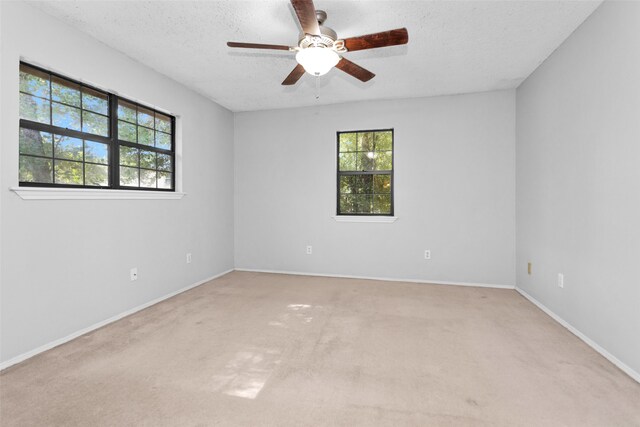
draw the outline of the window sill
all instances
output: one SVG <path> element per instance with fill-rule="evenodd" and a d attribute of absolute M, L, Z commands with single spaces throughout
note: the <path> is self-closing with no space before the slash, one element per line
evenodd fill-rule
<path fill-rule="evenodd" d="M 13 187 L 9 189 L 25 200 L 171 200 L 180 199 L 186 194 L 181 192 L 148 191 L 128 190 L 86 189 L 64 188 L 47 188 L 25 187 Z"/>
<path fill-rule="evenodd" d="M 351 216 L 339 215 L 335 215 L 331 217 L 337 222 L 365 223 L 393 223 L 399 218 L 394 216 Z"/>

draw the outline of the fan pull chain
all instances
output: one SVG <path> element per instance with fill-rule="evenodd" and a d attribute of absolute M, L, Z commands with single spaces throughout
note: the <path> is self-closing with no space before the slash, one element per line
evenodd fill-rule
<path fill-rule="evenodd" d="M 319 88 L 319 76 L 316 76 L 315 79 L 315 99 L 318 100 L 320 99 Z"/>

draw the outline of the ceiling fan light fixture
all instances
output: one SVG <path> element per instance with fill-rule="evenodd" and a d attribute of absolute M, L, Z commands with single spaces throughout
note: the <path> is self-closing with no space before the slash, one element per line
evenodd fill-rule
<path fill-rule="evenodd" d="M 300 50 L 296 55 L 296 61 L 304 67 L 305 71 L 314 76 L 321 76 L 329 72 L 340 60 L 339 56 L 333 49 L 322 47 L 311 47 Z"/>
<path fill-rule="evenodd" d="M 296 84 L 306 72 L 314 76 L 320 76 L 327 73 L 334 67 L 345 73 L 354 77 L 362 82 L 367 82 L 374 78 L 375 74 L 340 55 L 348 52 L 387 47 L 407 44 L 409 39 L 407 29 L 403 28 L 342 39 L 338 38 L 336 31 L 323 25 L 327 17 L 326 11 L 316 10 L 312 0 L 289 0 L 294 11 L 301 31 L 298 38 L 298 44 L 294 47 L 289 46 L 257 43 L 227 42 L 228 46 L 234 48 L 281 50 L 292 52 L 296 52 L 296 59 L 298 63 L 281 84 L 287 86 Z"/>

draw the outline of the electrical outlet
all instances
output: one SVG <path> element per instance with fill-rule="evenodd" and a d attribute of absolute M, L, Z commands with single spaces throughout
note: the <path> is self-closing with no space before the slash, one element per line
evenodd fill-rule
<path fill-rule="evenodd" d="M 528 263 L 527 269 L 528 275 L 532 275 L 532 264 L 533 263 L 529 262 Z"/>
<path fill-rule="evenodd" d="M 564 276 L 561 272 L 560 274 L 559 272 L 557 280 L 558 287 L 563 288 L 564 286 Z"/>
<path fill-rule="evenodd" d="M 431 258 L 431 251 L 429 250 L 425 250 L 424 253 L 424 259 L 426 260 L 430 260 Z"/>
<path fill-rule="evenodd" d="M 192 262 L 192 255 L 191 253 L 187 253 L 186 256 L 186 263 L 189 264 Z"/>
<path fill-rule="evenodd" d="M 308 255 L 312 255 L 312 246 L 306 246 L 306 254 Z"/>
<path fill-rule="evenodd" d="M 135 281 L 138 279 L 138 275 L 137 268 L 131 268 L 130 271 L 130 279 L 131 281 Z"/>

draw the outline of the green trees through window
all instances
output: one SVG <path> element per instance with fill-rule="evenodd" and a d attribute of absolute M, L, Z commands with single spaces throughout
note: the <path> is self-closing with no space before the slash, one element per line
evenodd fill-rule
<path fill-rule="evenodd" d="M 393 150 L 394 136 L 392 128 L 387 130 L 338 132 L 337 187 L 337 215 L 393 215 Z"/>
<path fill-rule="evenodd" d="M 174 118 L 170 116 L 74 81 L 27 64 L 20 63 L 20 100 L 19 177 L 20 185 L 174 190 Z"/>
<path fill-rule="evenodd" d="M 117 110 L 118 119 L 117 126 L 118 138 L 120 142 L 119 159 L 120 186 L 168 189 L 172 188 L 173 164 L 173 158 L 170 152 L 172 145 L 172 122 L 171 117 L 141 106 L 119 99 Z"/>

